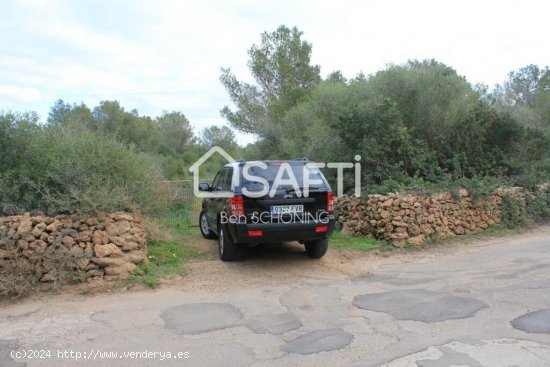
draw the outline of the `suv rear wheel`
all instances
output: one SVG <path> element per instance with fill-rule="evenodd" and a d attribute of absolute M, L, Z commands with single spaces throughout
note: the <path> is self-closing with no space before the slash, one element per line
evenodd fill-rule
<path fill-rule="evenodd" d="M 317 259 L 320 258 L 325 255 L 326 252 L 328 248 L 328 238 L 324 238 L 318 240 L 306 242 L 305 244 L 305 248 L 307 253 L 309 257 Z"/>
<path fill-rule="evenodd" d="M 217 238 L 215 234 L 211 229 L 207 219 L 206 213 L 204 210 L 200 212 L 199 219 L 199 225 L 202 236 L 207 239 L 212 239 Z"/>
<path fill-rule="evenodd" d="M 219 236 L 218 234 L 219 254 L 221 261 L 231 261 L 236 260 L 239 254 L 239 246 L 230 239 L 225 229 L 223 224 L 219 223 Z"/>

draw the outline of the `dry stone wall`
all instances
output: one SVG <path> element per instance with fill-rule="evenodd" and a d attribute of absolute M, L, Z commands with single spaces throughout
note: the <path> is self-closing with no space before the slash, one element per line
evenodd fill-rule
<path fill-rule="evenodd" d="M 42 282 L 55 282 L 60 274 L 71 274 L 83 280 L 103 279 L 108 280 L 124 279 L 140 264 L 147 261 L 146 232 L 143 220 L 139 215 L 122 212 L 92 216 L 61 215 L 56 217 L 23 215 L 4 217 L 0 217 L 0 265 L 10 266 L 15 271 L 22 271 Z"/>
<path fill-rule="evenodd" d="M 371 236 L 389 241 L 398 246 L 402 246 L 407 243 L 420 244 L 426 240 L 427 236 L 434 234 L 444 237 L 467 234 L 501 222 L 502 218 L 502 197 L 506 195 L 517 198 L 520 203 L 525 203 L 525 191 L 518 187 L 498 189 L 489 197 L 479 201 L 473 199 L 466 190 L 461 190 L 459 199 L 448 193 L 429 195 L 407 194 L 394 193 L 386 195 L 370 195 L 366 198 L 359 198 L 352 196 L 345 196 L 335 199 L 335 213 L 337 217 L 337 224 L 344 233 L 355 235 Z"/>

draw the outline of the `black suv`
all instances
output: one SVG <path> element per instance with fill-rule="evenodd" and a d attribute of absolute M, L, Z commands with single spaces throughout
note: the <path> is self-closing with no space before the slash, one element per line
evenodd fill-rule
<path fill-rule="evenodd" d="M 309 164 L 307 158 L 287 161 L 271 161 L 251 162 L 241 161 L 225 165 L 217 174 L 211 186 L 206 183 L 199 184 L 199 190 L 209 193 L 211 197 L 203 198 L 199 221 L 201 233 L 207 239 L 218 238 L 220 259 L 224 261 L 232 261 L 238 257 L 241 245 L 255 245 L 261 243 L 289 241 L 298 241 L 304 245 L 308 255 L 313 258 L 320 258 L 327 252 L 328 238 L 334 229 L 333 194 L 327 181 L 319 169 Z"/>

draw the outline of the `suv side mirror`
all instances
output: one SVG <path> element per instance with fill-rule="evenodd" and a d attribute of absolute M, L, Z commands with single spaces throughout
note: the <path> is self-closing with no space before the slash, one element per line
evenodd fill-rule
<path fill-rule="evenodd" d="M 198 187 L 199 191 L 209 191 L 210 189 L 209 184 L 207 183 L 199 183 Z"/>

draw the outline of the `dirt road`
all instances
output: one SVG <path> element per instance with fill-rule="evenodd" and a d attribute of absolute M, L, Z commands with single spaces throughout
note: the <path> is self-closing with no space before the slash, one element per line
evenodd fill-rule
<path fill-rule="evenodd" d="M 212 246 L 212 258 L 190 263 L 187 276 L 170 282 L 158 290 L 131 291 L 113 294 L 85 295 L 68 294 L 31 298 L 0 308 L 0 366 L 75 366 L 83 363 L 92 366 L 344 366 L 444 366 L 457 365 L 480 366 L 550 366 L 550 227 L 546 226 L 512 237 L 434 247 L 430 249 L 391 255 L 346 253 L 332 251 L 320 261 L 311 260 L 304 255 L 302 247 L 294 244 L 251 250 L 244 262 L 222 263 L 214 259 L 215 243 L 203 241 L 198 246 Z M 43 359 L 28 358 L 28 350 L 50 351 Z"/>

